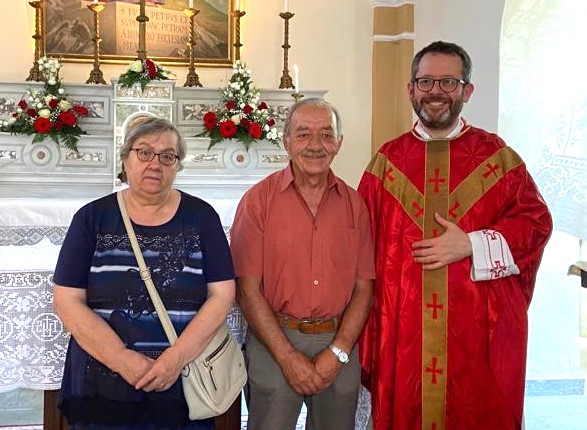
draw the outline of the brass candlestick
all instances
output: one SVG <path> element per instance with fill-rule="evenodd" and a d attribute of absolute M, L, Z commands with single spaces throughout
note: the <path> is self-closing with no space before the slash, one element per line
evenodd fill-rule
<path fill-rule="evenodd" d="M 143 61 L 147 59 L 146 42 L 146 24 L 150 19 L 146 16 L 145 9 L 145 0 L 140 0 L 140 12 L 136 19 L 139 24 L 139 48 L 137 52 L 138 54 L 138 59 L 143 60 Z"/>
<path fill-rule="evenodd" d="M 185 8 L 184 12 L 190 20 L 190 38 L 187 43 L 189 51 L 189 68 L 187 76 L 186 81 L 183 86 L 186 87 L 201 87 L 203 86 L 200 81 L 198 75 L 195 71 L 194 63 L 195 49 L 196 42 L 195 39 L 195 17 L 200 11 L 196 9 L 192 8 Z"/>
<path fill-rule="evenodd" d="M 283 12 L 278 15 L 284 20 L 284 43 L 282 47 L 284 50 L 284 66 L 283 73 L 281 79 L 279 88 L 282 89 L 293 88 L 293 84 L 291 76 L 289 75 L 288 64 L 288 51 L 290 47 L 289 42 L 289 21 L 295 14 L 288 12 Z"/>
<path fill-rule="evenodd" d="M 44 30 L 43 16 L 44 0 L 34 0 L 29 2 L 29 5 L 35 8 L 35 34 L 31 37 L 35 40 L 34 60 L 33 65 L 29 72 L 29 75 L 26 79 L 26 81 L 43 81 L 43 76 L 39 68 L 38 60 L 44 55 L 43 38 L 43 28 Z"/>
<path fill-rule="evenodd" d="M 235 21 L 235 41 L 234 45 L 235 51 L 235 61 L 240 60 L 240 49 L 243 45 L 240 42 L 240 20 L 246 13 L 245 11 L 235 10 L 234 9 L 233 14 Z"/>
<path fill-rule="evenodd" d="M 88 9 L 92 11 L 94 15 L 94 36 L 92 40 L 94 43 L 94 63 L 93 68 L 87 81 L 86 82 L 87 84 L 91 83 L 98 84 L 106 84 L 106 81 L 104 80 L 102 71 L 100 69 L 100 64 L 99 55 L 100 44 L 102 40 L 99 34 L 99 13 L 105 8 L 104 4 L 98 2 L 87 5 Z"/>

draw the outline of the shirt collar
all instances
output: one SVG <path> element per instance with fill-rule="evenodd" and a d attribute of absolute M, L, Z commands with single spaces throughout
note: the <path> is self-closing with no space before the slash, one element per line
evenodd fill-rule
<path fill-rule="evenodd" d="M 455 126 L 443 139 L 449 139 L 454 137 L 460 134 L 463 129 L 467 124 L 465 120 L 460 116 L 459 120 Z M 414 126 L 414 131 L 421 137 L 425 140 L 434 140 L 425 130 L 419 120 Z"/>
<path fill-rule="evenodd" d="M 283 169 L 283 173 L 279 190 L 281 192 L 285 191 L 291 184 L 293 187 L 294 179 L 292 163 L 291 160 L 287 167 Z M 329 169 L 327 180 L 327 188 L 335 187 L 335 188 L 339 194 L 342 194 L 342 183 L 340 179 L 333 173 L 332 169 Z"/>

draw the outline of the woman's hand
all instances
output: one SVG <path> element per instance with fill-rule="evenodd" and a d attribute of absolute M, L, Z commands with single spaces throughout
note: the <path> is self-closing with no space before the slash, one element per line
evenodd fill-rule
<path fill-rule="evenodd" d="M 179 356 L 174 348 L 170 347 L 165 350 L 156 360 L 151 360 L 152 364 L 146 373 L 139 379 L 133 383 L 136 389 L 142 389 L 147 392 L 156 391 L 164 391 L 170 388 L 175 382 L 181 373 L 183 366 Z"/>
<path fill-rule="evenodd" d="M 120 362 L 116 367 L 116 371 L 128 384 L 135 386 L 140 380 L 152 367 L 155 361 L 151 358 L 130 349 L 126 349 L 120 356 Z"/>

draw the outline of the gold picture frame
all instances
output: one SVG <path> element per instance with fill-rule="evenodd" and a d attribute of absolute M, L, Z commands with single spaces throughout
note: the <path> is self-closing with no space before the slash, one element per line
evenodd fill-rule
<path fill-rule="evenodd" d="M 44 19 L 44 48 L 46 56 L 59 58 L 66 62 L 92 62 L 94 49 L 94 18 L 92 13 L 87 7 L 92 0 L 45 0 L 42 15 Z M 189 53 L 187 43 L 190 37 L 190 20 L 183 11 L 190 4 L 190 0 L 146 0 L 146 14 L 150 20 L 146 23 L 146 49 L 148 57 L 158 63 L 166 65 L 189 65 Z M 194 58 L 197 66 L 228 67 L 234 62 L 234 25 L 233 14 L 234 2 L 230 0 L 193 0 L 193 7 L 200 11 L 195 17 L 196 46 Z M 138 42 L 138 23 L 135 17 L 139 15 L 139 0 L 99 0 L 105 7 L 99 15 L 100 51 L 100 62 L 105 63 L 127 63 L 137 58 Z"/>

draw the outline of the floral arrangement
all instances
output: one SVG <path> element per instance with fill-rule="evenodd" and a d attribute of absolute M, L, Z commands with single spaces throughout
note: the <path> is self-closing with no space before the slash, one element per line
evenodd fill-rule
<path fill-rule="evenodd" d="M 197 136 L 210 136 L 210 144 L 208 149 L 225 139 L 236 139 L 242 142 L 247 150 L 254 141 L 265 139 L 278 146 L 281 140 L 281 135 L 275 126 L 275 121 L 267 104 L 260 100 L 260 91 L 253 86 L 251 75 L 244 62 L 238 60 L 233 66 L 233 74 L 229 82 L 222 91 L 222 104 L 216 109 L 205 113 L 203 117 L 203 125 L 204 131 Z"/>
<path fill-rule="evenodd" d="M 58 146 L 61 142 L 68 148 L 77 152 L 78 137 L 86 132 L 81 129 L 78 123 L 79 118 L 89 115 L 86 107 L 72 103 L 61 86 L 61 79 L 59 75 L 61 66 L 57 59 L 43 57 L 38 60 L 39 67 L 45 86 L 40 90 L 28 88 L 27 92 L 28 96 L 19 101 L 16 110 L 9 120 L 2 122 L 0 130 L 14 134 L 34 135 L 33 143 L 40 142 L 49 136 Z"/>
<path fill-rule="evenodd" d="M 168 80 L 173 74 L 163 67 L 158 65 L 150 59 L 136 59 L 130 63 L 126 71 L 120 75 L 118 82 L 121 84 L 121 88 L 131 88 L 134 84 L 139 83 L 143 92 L 148 83 L 152 80 Z"/>

